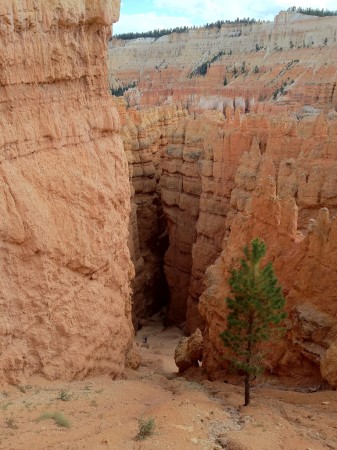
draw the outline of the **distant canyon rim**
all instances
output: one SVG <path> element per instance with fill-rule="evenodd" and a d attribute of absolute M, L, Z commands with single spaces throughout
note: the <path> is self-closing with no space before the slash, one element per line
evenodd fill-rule
<path fill-rule="evenodd" d="M 337 387 L 337 219 L 337 91 L 337 17 L 319 17 L 281 11 L 273 22 L 249 23 L 226 23 L 218 27 L 193 29 L 156 38 L 111 39 L 111 24 L 119 18 L 119 1 L 54 0 L 4 1 L 0 4 L 1 28 L 0 93 L 1 97 L 0 222 L 1 304 L 0 339 L 1 354 L 0 381 L 18 383 L 35 373 L 50 379 L 72 380 L 100 374 L 120 377 L 135 356 L 134 332 L 150 314 L 167 307 L 167 324 L 180 324 L 189 335 L 200 327 L 204 340 L 203 368 L 212 379 L 225 369 L 219 335 L 225 325 L 229 272 L 241 255 L 242 247 L 257 235 L 266 241 L 270 260 L 283 287 L 288 313 L 286 337 L 274 346 L 266 362 L 266 370 L 297 383 L 324 382 Z M 123 97 L 112 97 L 110 90 L 124 90 Z"/>

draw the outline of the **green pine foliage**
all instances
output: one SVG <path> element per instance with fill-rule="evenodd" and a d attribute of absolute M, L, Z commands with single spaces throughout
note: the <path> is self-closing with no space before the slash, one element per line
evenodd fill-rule
<path fill-rule="evenodd" d="M 144 32 L 133 32 L 118 34 L 114 36 L 115 38 L 125 40 L 130 40 L 140 38 L 153 38 L 157 39 L 163 36 L 168 35 L 172 33 L 184 33 L 188 31 L 189 31 L 190 27 L 184 26 L 183 27 L 179 27 L 168 29 L 160 29 L 152 30 Z"/>
<path fill-rule="evenodd" d="M 331 16 L 335 16 L 337 15 L 337 11 L 330 10 L 326 9 L 313 8 L 309 7 L 305 8 L 293 6 L 294 7 L 290 7 L 286 10 L 289 12 L 295 12 L 306 15 L 312 15 L 322 17 Z"/>
<path fill-rule="evenodd" d="M 119 96 L 123 96 L 123 95 L 126 91 L 135 87 L 136 87 L 136 81 L 125 86 L 121 86 L 115 89 L 113 88 L 110 89 L 112 95 L 119 97 Z"/>
<path fill-rule="evenodd" d="M 286 316 L 284 311 L 285 301 L 282 293 L 282 289 L 276 277 L 271 262 L 261 268 L 261 261 L 266 252 L 266 246 L 263 240 L 257 238 L 251 241 L 250 247 L 246 246 L 243 251 L 245 257 L 241 260 L 239 269 L 232 269 L 229 281 L 232 296 L 226 299 L 229 312 L 227 320 L 227 329 L 220 334 L 224 346 L 230 350 L 228 358 L 235 368 L 243 372 L 245 377 L 245 405 L 250 404 L 250 389 L 251 377 L 260 374 L 263 368 L 262 363 L 263 359 L 259 343 L 270 340 L 274 336 L 281 334 L 284 330 L 282 323 Z"/>
<path fill-rule="evenodd" d="M 124 40 L 129 40 L 141 38 L 153 38 L 157 39 L 163 36 L 172 34 L 173 33 L 184 33 L 188 32 L 196 27 L 181 26 L 183 27 L 179 27 L 167 29 L 160 29 L 152 30 L 144 32 L 131 32 L 118 34 L 114 35 L 114 38 Z M 246 26 L 252 24 L 266 22 L 263 20 L 257 20 L 253 18 L 242 18 L 244 19 L 237 18 L 233 21 L 234 20 L 219 20 L 215 22 L 206 24 L 196 28 L 214 29 L 221 29 L 222 25 L 227 24 L 233 25 L 238 24 Z M 240 32 L 237 36 L 238 36 L 242 33 Z"/>

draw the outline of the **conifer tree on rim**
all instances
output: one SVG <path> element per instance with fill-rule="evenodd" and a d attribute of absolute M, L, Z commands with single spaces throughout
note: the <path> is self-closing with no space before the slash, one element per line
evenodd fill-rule
<path fill-rule="evenodd" d="M 280 334 L 285 330 L 285 326 L 281 324 L 286 315 L 284 311 L 285 301 L 282 293 L 282 289 L 274 273 L 271 261 L 262 268 L 260 267 L 261 261 L 266 252 L 266 246 L 263 240 L 257 238 L 252 240 L 250 247 L 246 246 L 243 250 L 245 257 L 241 260 L 239 269 L 232 269 L 229 281 L 232 296 L 226 298 L 229 313 L 227 319 L 227 329 L 220 334 L 224 346 L 231 350 L 227 358 L 234 367 L 244 373 L 245 391 L 245 406 L 249 405 L 250 399 L 251 378 L 262 372 L 262 357 L 259 346 L 260 343 Z"/>

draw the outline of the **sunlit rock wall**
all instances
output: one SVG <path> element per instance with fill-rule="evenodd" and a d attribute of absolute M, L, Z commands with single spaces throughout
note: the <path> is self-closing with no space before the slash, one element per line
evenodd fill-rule
<path fill-rule="evenodd" d="M 119 130 L 119 117 L 108 92 L 106 59 L 107 41 L 111 33 L 111 23 L 118 19 L 120 1 L 48 0 L 33 0 L 21 1 L 3 0 L 0 6 L 0 99 L 1 103 L 0 132 L 0 381 L 17 382 L 36 372 L 48 378 L 74 379 L 105 372 L 117 377 L 124 369 L 125 354 L 131 345 L 132 333 L 130 295 L 130 281 L 133 271 L 127 246 L 130 197 L 127 163 Z"/>

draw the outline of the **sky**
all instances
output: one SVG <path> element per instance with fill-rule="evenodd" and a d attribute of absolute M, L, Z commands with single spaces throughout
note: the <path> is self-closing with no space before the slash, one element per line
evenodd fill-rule
<path fill-rule="evenodd" d="M 197 26 L 202 25 L 220 20 L 234 20 L 238 17 L 241 18 L 248 17 L 258 19 L 273 20 L 275 15 L 280 11 L 292 6 L 296 6 L 335 10 L 337 9 L 337 4 L 336 0 L 278 0 L 270 2 L 265 0 L 234 0 L 229 1 L 221 0 L 121 0 L 121 12 L 119 22 L 113 25 L 113 34 L 118 34 L 128 32 L 139 32 L 167 28 L 173 28 L 181 26 Z"/>

